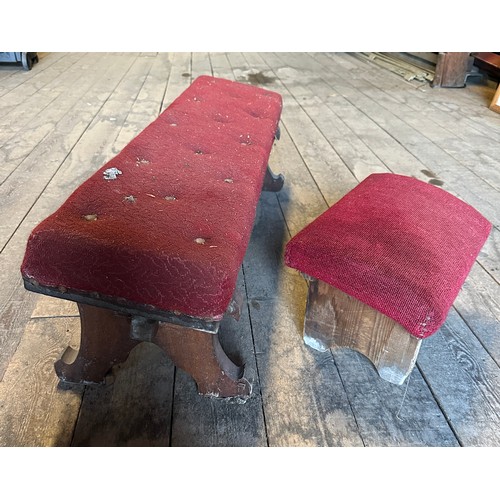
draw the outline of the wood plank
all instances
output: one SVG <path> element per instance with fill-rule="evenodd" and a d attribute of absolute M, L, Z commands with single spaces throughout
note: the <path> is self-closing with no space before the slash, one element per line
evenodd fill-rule
<path fill-rule="evenodd" d="M 31 319 L 46 318 L 69 317 L 79 317 L 79 313 L 78 308 L 75 302 L 60 299 L 45 295 L 37 294 L 36 297 L 36 301 L 34 309 L 31 315 Z"/>
<path fill-rule="evenodd" d="M 62 72 L 55 78 L 34 94 L 18 101 L 14 108 L 0 118 L 0 126 L 2 134 L 0 140 L 5 142 L 7 133 L 11 136 L 17 133 L 21 130 L 62 94 L 68 91 L 82 76 L 82 69 L 88 64 L 95 64 L 98 60 L 102 58 L 101 54 L 94 53 L 82 55 L 66 70 Z"/>
<path fill-rule="evenodd" d="M 48 318 L 31 320 L 28 324 L 18 348 L 0 385 L 0 446 L 27 446 L 31 447 L 66 446 L 70 444 L 75 420 L 79 412 L 82 388 L 71 388 L 66 384 L 60 383 L 55 373 L 53 365 L 68 343 L 78 343 L 79 323 L 78 318 Z"/>
<path fill-rule="evenodd" d="M 226 54 L 229 62 L 236 78 L 238 78 L 242 71 L 248 70 L 248 65 L 243 54 L 239 52 L 230 52 Z"/>
<path fill-rule="evenodd" d="M 489 134 L 484 136 L 484 131 L 476 131 L 470 124 L 470 120 L 458 119 L 450 119 L 449 110 L 434 109 L 426 102 L 416 99 L 405 89 L 392 89 L 388 91 L 385 84 L 383 73 L 374 71 L 354 85 L 358 89 L 396 115 L 449 154 L 454 160 L 480 178 L 488 178 L 487 182 L 496 189 L 500 191 L 500 175 L 497 171 L 500 166 L 499 154 L 500 146 L 500 118 L 497 124 L 496 130 L 489 128 Z M 429 119 L 422 121 L 422 115 Z M 493 169 L 486 162 L 490 163 Z"/>
<path fill-rule="evenodd" d="M 156 345 L 148 343 L 142 343 L 133 349 L 126 362 L 113 368 L 113 382 L 106 385 L 90 386 L 86 387 L 71 446 L 169 446 L 173 376 L 173 364 Z"/>
<path fill-rule="evenodd" d="M 453 308 L 445 324 L 439 331 L 424 342 L 417 361 L 441 407 L 445 410 L 448 420 L 458 437 L 462 446 L 498 446 L 500 442 L 500 435 L 498 431 L 500 424 L 500 372 L 497 365 L 484 349 Z"/>
<path fill-rule="evenodd" d="M 413 84 L 402 79 L 398 76 L 386 71 L 381 72 L 379 68 L 369 61 L 361 60 L 356 53 L 349 54 L 337 53 L 311 53 L 315 59 L 325 62 L 326 58 L 330 58 L 330 63 L 326 62 L 325 66 L 330 66 L 332 60 L 336 64 L 341 64 L 346 60 L 354 64 L 350 70 L 352 77 L 358 79 L 363 77 L 376 75 L 383 76 L 385 83 L 384 88 L 391 94 L 399 90 L 408 91 L 408 87 L 412 87 L 415 91 L 411 93 L 415 103 L 424 102 L 431 108 L 445 110 L 456 119 L 465 119 L 478 130 L 487 129 L 487 125 L 495 122 L 485 106 L 490 98 L 491 89 L 485 85 L 469 85 L 464 89 L 453 91 L 449 89 L 432 88 L 426 83 Z M 484 97 L 478 100 L 478 93 Z"/>
<path fill-rule="evenodd" d="M 333 352 L 336 363 L 362 436 L 366 446 L 401 446 L 454 447 L 460 445 L 430 391 L 426 380 L 416 367 L 402 386 L 392 384 L 380 378 L 375 369 L 361 353 L 346 349 Z M 423 341 L 422 348 L 426 347 Z"/>
<path fill-rule="evenodd" d="M 237 399 L 223 400 L 198 396 L 195 381 L 180 369 L 176 369 L 172 427 L 172 446 L 217 446 L 232 447 L 267 446 L 266 432 L 258 374 L 255 357 L 249 314 L 245 299 L 239 321 L 226 316 L 220 326 L 220 341 L 225 351 L 234 363 L 245 366 L 244 375 L 252 385 L 252 395 L 243 403 Z M 243 274 L 240 270 L 237 288 L 245 298 L 245 284 Z"/>
<path fill-rule="evenodd" d="M 357 79 L 369 79 L 370 83 L 384 93 L 394 99 L 418 112 L 419 117 L 422 113 L 432 123 L 436 123 L 451 131 L 458 137 L 471 144 L 468 154 L 485 154 L 475 146 L 477 139 L 486 149 L 498 148 L 500 137 L 498 133 L 500 118 L 492 115 L 484 105 L 491 99 L 488 86 L 470 86 L 466 89 L 456 90 L 422 87 L 417 91 L 409 92 L 408 85 L 399 79 L 391 83 L 392 76 L 373 68 L 368 68 L 362 72 Z M 471 93 L 483 88 L 489 95 L 481 99 Z M 317 60 L 325 61 L 325 54 L 313 55 Z M 464 92 L 470 95 L 464 97 Z"/>
<path fill-rule="evenodd" d="M 168 55 L 171 66 L 171 70 L 165 95 L 161 104 L 161 111 L 164 111 L 182 91 L 188 87 L 191 81 L 191 54 L 187 52 L 185 53 L 169 53 Z"/>
<path fill-rule="evenodd" d="M 380 151 L 383 144 L 387 143 L 387 149 L 381 159 L 390 158 L 393 162 L 385 161 L 391 170 L 418 178 L 425 181 L 429 181 L 428 170 L 417 165 L 414 158 L 405 151 L 400 152 L 401 161 L 395 163 L 394 152 L 402 149 L 402 145 L 388 137 L 384 137 L 380 134 L 381 130 L 368 119 L 361 113 L 356 113 L 351 104 L 343 97 L 339 98 L 329 84 L 315 76 L 306 77 L 302 78 L 307 87 L 294 85 L 293 90 L 295 97 L 321 130 L 333 130 L 327 135 L 331 143 L 354 172 L 357 164 L 366 165 L 365 172 L 355 176 L 360 179 L 369 174 L 378 171 L 383 171 L 383 167 L 377 169 L 380 159 L 372 153 L 360 138 L 369 137 L 374 133 L 383 140 L 377 145 L 376 152 Z M 344 144 L 340 138 L 344 136 L 348 138 L 349 142 Z M 330 107 L 325 108 L 323 104 L 325 101 Z M 352 131 L 358 131 L 359 139 Z M 378 101 L 378 97 L 373 97 Z"/>
<path fill-rule="evenodd" d="M 67 71 L 82 58 L 85 54 L 76 52 L 67 54 L 59 59 L 53 64 L 42 67 L 45 64 L 37 65 L 32 69 L 38 68 L 40 74 L 35 78 L 25 78 L 21 86 L 17 86 L 1 95 L 0 113 L 0 117 L 4 117 L 8 113 L 12 112 L 19 104 L 27 101 L 32 103 L 32 105 L 36 105 L 36 98 L 41 89 L 52 83 L 53 81 L 58 79 L 61 74 Z M 32 73 L 32 70 L 26 73 Z"/>
<path fill-rule="evenodd" d="M 402 96 L 406 98 L 406 102 L 415 110 L 425 112 L 427 117 L 431 120 L 435 120 L 435 112 L 454 127 L 455 131 L 461 131 L 467 133 L 466 140 L 470 140 L 474 137 L 487 137 L 493 142 L 500 142 L 500 138 L 497 138 L 498 118 L 486 108 L 492 97 L 492 89 L 486 85 L 469 85 L 464 89 L 452 90 L 448 89 L 432 88 L 426 85 L 421 86 L 413 92 L 408 92 L 408 84 L 399 78 L 395 84 L 393 80 L 394 75 L 388 74 L 372 67 L 366 67 L 360 76 L 384 80 L 379 87 L 398 100 Z M 353 59 L 353 55 L 340 54 L 336 57 L 349 57 Z M 325 56 L 321 54 L 317 58 Z"/>
<path fill-rule="evenodd" d="M 16 73 L 20 71 L 21 71 L 21 66 L 6 64 L 0 64 L 0 82 L 3 80 L 12 76 Z M 0 83 L 1 86 L 3 84 L 1 83 Z"/>
<path fill-rule="evenodd" d="M 489 354 L 500 366 L 500 288 L 497 282 L 493 281 L 486 271 L 477 263 L 473 267 L 458 296 L 454 304 L 456 309 L 469 328 L 471 329 Z"/>
<path fill-rule="evenodd" d="M 485 244 L 481 250 L 477 260 L 482 266 L 493 278 L 498 283 L 500 283 L 500 231 L 494 227 L 491 233 Z"/>
<path fill-rule="evenodd" d="M 292 88 L 287 87 L 287 83 L 282 82 L 295 100 L 297 106 L 303 109 L 314 125 L 322 134 L 334 150 L 343 161 L 359 182 L 372 173 L 380 172 L 385 173 L 391 171 L 383 163 L 363 142 L 360 138 L 353 134 L 351 129 L 343 123 L 332 110 L 323 104 L 323 98 L 327 99 L 332 96 L 332 89 L 325 85 L 322 89 L 317 89 L 323 82 L 316 77 L 310 76 L 302 76 L 293 78 L 294 83 Z M 288 60 L 284 54 L 273 60 L 268 54 L 262 55 L 271 67 L 275 67 L 276 63 L 286 67 Z M 315 91 L 321 90 L 323 93 L 316 94 L 311 88 L 312 84 L 316 86 Z"/>
<path fill-rule="evenodd" d="M 412 85 L 394 74 L 381 70 L 370 62 L 361 61 L 355 54 L 324 54 L 312 53 L 308 54 L 326 67 L 331 66 L 332 60 L 337 64 L 341 60 L 347 59 L 355 62 L 358 67 L 350 71 L 352 77 L 358 80 L 374 78 L 373 84 L 377 80 L 382 84 L 381 88 L 398 100 L 401 95 L 412 97 L 406 101 L 415 106 L 429 111 L 430 117 L 434 111 L 445 112 L 449 118 L 455 118 L 455 123 L 462 122 L 471 129 L 473 135 L 480 133 L 488 136 L 491 131 L 491 127 L 496 128 L 497 118 L 488 111 L 487 104 L 492 96 L 492 88 L 488 85 L 468 84 L 467 88 L 455 90 L 435 88 L 431 88 L 428 84 Z"/>
<path fill-rule="evenodd" d="M 231 67 L 229 60 L 226 53 L 220 52 L 213 53 L 209 53 L 210 62 L 212 69 L 212 74 L 216 77 L 230 79 L 234 79 L 234 74 Z"/>
<path fill-rule="evenodd" d="M 204 75 L 213 75 L 212 69 L 210 61 L 209 54 L 205 52 L 192 52 L 192 66 L 191 77 L 192 81 L 198 77 Z"/>
<path fill-rule="evenodd" d="M 42 65 L 36 64 L 31 71 L 17 71 L 7 80 L 3 81 L 0 85 L 0 98 L 11 92 L 23 92 L 18 87 L 27 83 L 31 85 L 34 83 L 29 81 L 33 79 L 37 80 L 44 72 L 51 71 L 51 68 L 57 64 L 61 64 L 60 60 L 68 56 L 68 53 L 49 53 L 44 59 Z M 10 101 L 10 100 L 5 103 L 6 106 Z M 3 98 L 0 105 L 0 107 L 3 103 Z"/>
<path fill-rule="evenodd" d="M 167 90 L 171 68 L 171 62 L 167 53 L 159 53 L 154 58 L 151 68 L 145 79 L 136 99 L 126 117 L 125 126 L 122 127 L 115 141 L 113 148 L 113 153 L 117 154 L 141 131 L 157 118 L 159 113 L 159 106 Z M 148 56 L 150 59 L 154 56 Z"/>
<path fill-rule="evenodd" d="M 59 94 L 55 92 L 55 97 L 46 108 L 40 110 L 34 118 L 14 130 L 5 128 L 0 131 L 0 184 L 4 183 L 7 178 L 12 174 L 41 141 L 42 141 L 55 129 L 57 124 L 84 98 L 87 91 L 98 81 L 99 77 L 107 74 L 110 68 L 110 58 L 103 56 L 100 61 L 94 63 L 96 73 L 81 72 L 78 67 L 74 67 L 74 73 L 81 76 L 75 81 L 72 72 L 66 72 L 72 77 L 66 83 L 69 87 Z M 87 102 L 87 106 L 92 106 Z"/>
<path fill-rule="evenodd" d="M 306 113 L 290 93 L 279 77 L 275 74 L 276 81 L 263 86 L 281 93 L 283 100 L 282 124 L 293 138 L 293 144 L 302 156 L 306 155 L 308 159 L 306 163 L 307 168 L 316 181 L 324 187 L 323 196 L 337 200 L 357 184 L 356 179 L 345 163 L 318 128 L 314 124 Z M 271 69 L 261 58 L 259 64 L 252 66 L 254 72 L 268 71 Z M 287 193 L 283 192 L 278 194 L 281 203 Z M 304 199 L 303 191 L 294 196 Z M 287 178 L 285 169 L 285 180 Z M 320 214 L 318 212 L 314 217 Z"/>
<path fill-rule="evenodd" d="M 35 129 L 43 125 L 46 121 L 50 121 L 55 117 L 63 116 L 71 107 L 75 101 L 69 98 L 77 95 L 82 96 L 86 90 L 89 82 L 96 81 L 98 76 L 94 72 L 82 71 L 81 65 L 75 64 L 71 69 L 59 75 L 52 83 L 56 82 L 49 92 L 39 92 L 46 96 L 45 105 L 30 106 L 32 113 L 18 112 L 19 108 L 23 109 L 23 104 L 0 120 L 1 127 L 0 134 L 0 151 L 11 150 L 14 142 L 16 148 L 22 147 L 23 143 L 30 142 L 29 138 Z M 96 69 L 102 72 L 102 61 L 106 60 L 109 66 L 111 56 L 104 54 L 94 54 L 88 58 L 94 58 L 93 65 L 101 63 Z M 3 152 L 4 159 L 9 157 Z M 15 156 L 22 157 L 21 153 Z"/>

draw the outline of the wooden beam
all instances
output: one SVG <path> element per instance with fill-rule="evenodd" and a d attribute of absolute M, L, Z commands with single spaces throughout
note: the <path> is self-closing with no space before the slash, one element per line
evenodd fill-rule
<path fill-rule="evenodd" d="M 435 76 L 431 84 L 432 87 L 443 87 L 460 88 L 465 87 L 465 84 L 467 72 L 472 61 L 470 54 L 466 52 L 440 52 L 438 58 L 435 72 Z"/>

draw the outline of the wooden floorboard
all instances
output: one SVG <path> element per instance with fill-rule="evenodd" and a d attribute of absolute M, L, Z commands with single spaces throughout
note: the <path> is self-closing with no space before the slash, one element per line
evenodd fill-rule
<path fill-rule="evenodd" d="M 0 154 L 2 161 L 0 168 L 0 184 L 4 183 L 9 176 L 19 167 L 36 146 L 50 134 L 85 95 L 88 89 L 99 79 L 101 70 L 104 74 L 111 61 L 111 56 L 104 55 L 99 57 L 94 54 L 88 56 L 97 67 L 90 74 L 82 70 L 82 66 L 75 66 L 72 71 L 63 73 L 64 79 L 60 84 L 62 91 L 49 91 L 46 105 L 42 108 L 37 105 L 32 108 L 36 111 L 31 115 L 22 114 L 22 121 L 14 112 L 7 115 L 11 122 L 8 126 L 2 122 L 0 126 L 0 139 L 1 143 Z"/>
<path fill-rule="evenodd" d="M 218 446 L 223 447 L 344 446 L 500 446 L 500 176 L 500 117 L 488 109 L 490 88 L 435 89 L 421 82 L 410 82 L 353 54 L 331 53 L 150 53 L 45 53 L 29 73 L 14 67 L 0 70 L 0 271 L 4 282 L 0 292 L 0 446 Z M 262 193 L 254 227 L 237 285 L 245 300 L 240 321 L 226 317 L 221 326 L 221 342 L 234 362 L 245 365 L 245 373 L 253 385 L 252 397 L 244 404 L 199 397 L 193 380 L 180 370 L 154 345 L 140 344 L 125 363 L 115 367 L 108 385 L 85 388 L 59 383 L 52 366 L 67 345 L 79 346 L 79 321 L 74 303 L 25 292 L 18 272 L 28 235 L 36 224 L 55 210 L 82 181 L 119 151 L 177 97 L 196 77 L 207 74 L 264 87 L 282 94 L 281 140 L 274 145 L 270 160 L 273 171 L 285 173 L 285 186 L 280 193 Z M 474 206 L 495 224 L 442 329 L 423 342 L 415 370 L 401 387 L 380 379 L 370 362 L 360 354 L 347 350 L 316 352 L 303 343 L 301 335 L 307 288 L 304 278 L 283 264 L 286 241 L 373 172 L 394 172 L 436 184 Z"/>

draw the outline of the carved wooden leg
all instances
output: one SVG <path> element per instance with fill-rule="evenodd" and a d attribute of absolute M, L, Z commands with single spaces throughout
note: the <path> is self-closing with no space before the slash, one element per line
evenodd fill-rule
<path fill-rule="evenodd" d="M 324 351 L 330 348 L 346 347 L 356 350 L 366 356 L 373 363 L 381 378 L 398 385 L 402 384 L 415 365 L 421 341 L 409 333 L 399 324 L 390 318 L 343 292 L 319 280 L 310 279 L 308 299 L 304 327 L 304 343 L 317 350 Z"/>
<path fill-rule="evenodd" d="M 55 370 L 61 380 L 76 383 L 99 383 L 103 382 L 107 373 L 114 364 L 122 362 L 126 360 L 131 350 L 139 341 L 129 338 L 130 322 L 128 317 L 114 312 L 108 309 L 82 304 L 78 304 L 81 322 L 81 344 L 78 352 L 68 346 L 60 360 L 55 363 Z"/>
<path fill-rule="evenodd" d="M 197 384 L 199 393 L 206 396 L 225 397 L 248 397 L 251 393 L 251 385 L 243 376 L 243 369 L 235 365 L 227 356 L 220 345 L 218 335 L 204 332 L 168 323 L 161 322 L 157 332 L 153 339 L 154 343 L 161 347 L 177 366 L 193 377 Z"/>
<path fill-rule="evenodd" d="M 277 192 L 281 190 L 284 184 L 284 177 L 281 173 L 277 175 L 273 173 L 268 164 L 264 180 L 263 189 L 261 190 L 266 191 Z"/>

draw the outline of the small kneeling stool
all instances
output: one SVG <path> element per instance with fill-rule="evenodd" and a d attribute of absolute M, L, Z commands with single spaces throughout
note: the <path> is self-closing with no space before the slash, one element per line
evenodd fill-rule
<path fill-rule="evenodd" d="M 491 229 L 491 224 L 472 207 L 441 189 L 413 178 L 392 174 L 372 174 L 289 241 L 285 254 L 285 264 L 304 273 L 309 279 L 309 289 L 304 328 L 304 341 L 309 346 L 321 351 L 337 347 L 348 347 L 359 351 L 371 360 L 382 378 L 396 384 L 402 384 L 414 366 L 422 340 L 436 332 L 442 324 Z"/>

